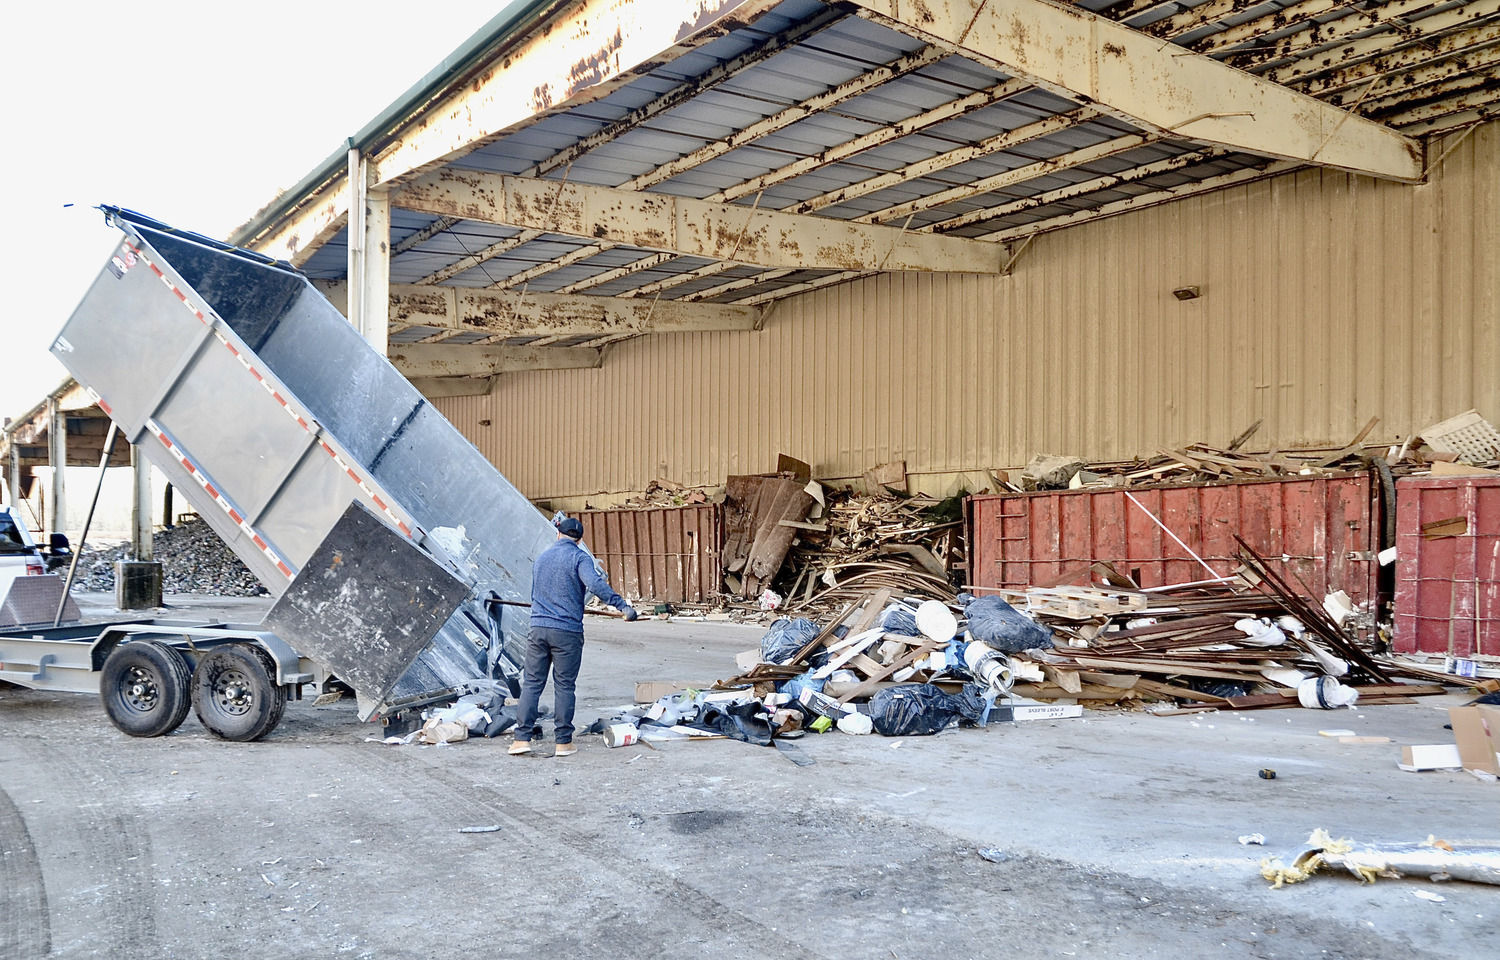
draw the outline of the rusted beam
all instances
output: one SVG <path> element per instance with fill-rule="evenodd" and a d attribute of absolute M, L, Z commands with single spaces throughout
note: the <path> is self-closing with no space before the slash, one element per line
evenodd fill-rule
<path fill-rule="evenodd" d="M 985 210 L 983 218 L 971 218 L 969 222 L 974 223 L 1003 218 L 1051 204 L 1084 196 L 1155 176 L 1178 171 L 1213 158 L 1225 152 L 1224 148 L 1213 148 L 1180 155 L 1123 171 L 1044 192 Z M 936 231 L 956 229 L 959 224 L 946 221 L 933 225 Z"/>
<path fill-rule="evenodd" d="M 602 285 L 632 274 L 661 265 L 675 258 L 675 253 L 656 253 L 616 268 L 607 270 L 560 288 L 555 292 L 562 293 L 574 293 Z"/>
<path fill-rule="evenodd" d="M 501 291 L 460 287 L 392 284 L 390 288 L 389 311 L 392 332 L 413 327 L 431 328 L 451 332 L 476 332 L 499 337 L 556 336 L 562 338 L 587 335 L 660 333 L 691 331 L 742 331 L 755 329 L 761 312 L 752 308 L 664 300 L 656 301 L 553 293 Z M 344 309 L 344 282 L 316 281 L 318 287 L 338 309 Z"/>
<path fill-rule="evenodd" d="M 1387 25 L 1409 26 L 1421 21 L 1407 18 L 1420 17 L 1446 5 L 1450 0 L 1388 0 L 1367 9 L 1353 11 L 1340 18 L 1323 22 L 1313 22 L 1306 28 L 1277 39 L 1265 45 L 1238 52 L 1226 58 L 1226 62 L 1241 69 L 1302 55 L 1308 51 L 1332 45 L 1344 39 Z"/>
<path fill-rule="evenodd" d="M 398 242 L 392 244 L 391 253 L 393 257 L 412 249 L 461 222 L 459 218 L 453 217 L 439 217 L 433 222 L 409 235 Z"/>
<path fill-rule="evenodd" d="M 1276 161 L 1261 167 L 1244 168 L 1230 173 L 1106 204 L 1093 209 L 1001 231 L 988 237 L 999 242 L 1009 242 L 1040 234 L 1170 202 L 1196 195 L 1252 182 L 1295 170 L 1305 165 L 1289 161 Z"/>
<path fill-rule="evenodd" d="M 935 0 L 915 6 L 895 0 L 851 0 L 865 17 L 928 43 L 942 45 L 992 68 L 1098 106 L 1139 126 L 1181 138 L 1223 145 L 1265 156 L 1316 163 L 1389 179 L 1415 181 L 1422 175 L 1421 145 L 1387 128 L 1206 57 L 1160 41 L 1085 10 L 1040 0 Z"/>
<path fill-rule="evenodd" d="M 836 6 L 831 6 L 792 26 L 785 32 L 768 37 L 745 52 L 711 68 L 704 73 L 674 87 L 642 106 L 522 172 L 522 176 L 537 177 L 566 166 L 582 156 L 632 130 L 654 117 L 683 104 L 758 65 L 818 33 L 847 16 L 847 12 Z"/>
<path fill-rule="evenodd" d="M 1101 112 L 1091 108 L 1080 108 L 1032 122 L 988 138 L 977 144 L 963 146 L 800 202 L 784 209 L 798 213 L 812 212 L 933 174 L 972 160 L 1002 152 L 1096 118 Z"/>
<path fill-rule="evenodd" d="M 466 396 L 483 396 L 492 392 L 494 384 L 494 377 L 412 377 L 409 382 L 429 399 L 436 399 Z"/>
<path fill-rule="evenodd" d="M 561 106 L 593 102 L 658 66 L 755 19 L 773 7 L 779 0 L 654 0 L 649 4 L 612 0 L 574 0 L 504 51 L 504 57 L 391 132 L 389 145 L 374 156 L 373 183 L 388 183 L 468 152 Z M 267 254 L 301 264 L 344 223 L 348 210 L 347 177 L 337 177 L 297 202 L 291 211 L 253 237 L 237 230 L 235 241 Z"/>
<path fill-rule="evenodd" d="M 802 119 L 864 94 L 884 83 L 946 59 L 951 55 L 946 49 L 930 45 L 889 63 L 869 70 L 824 92 L 792 105 L 674 160 L 670 161 L 634 178 L 621 186 L 627 189 L 643 190 L 724 154 L 791 125 Z"/>
<path fill-rule="evenodd" d="M 1389 31 L 1350 40 L 1335 47 L 1307 54 L 1294 61 L 1272 67 L 1260 74 L 1264 79 L 1280 84 L 1287 84 L 1333 70 L 1339 70 L 1360 62 L 1389 54 L 1394 47 L 1424 42 L 1452 31 L 1468 30 L 1484 24 L 1500 15 L 1500 0 L 1479 0 L 1473 3 L 1401 25 L 1398 38 Z"/>
<path fill-rule="evenodd" d="M 1404 109 L 1397 108 L 1382 114 L 1382 119 L 1393 126 L 1402 127 L 1421 122 L 1425 122 L 1470 110 L 1496 105 L 1497 95 L 1500 95 L 1500 72 L 1492 68 L 1454 82 L 1463 86 L 1455 86 L 1451 96 L 1423 103 Z"/>
<path fill-rule="evenodd" d="M 1405 85 L 1407 75 L 1430 75 L 1439 71 L 1448 76 L 1468 70 L 1472 61 L 1491 55 L 1500 43 L 1500 19 L 1493 19 L 1471 29 L 1455 31 L 1429 41 L 1417 43 L 1329 73 L 1297 80 L 1302 90 L 1310 95 L 1339 102 L 1339 95 L 1348 92 L 1346 97 L 1351 103 L 1373 78 L 1380 77 L 1374 88 L 1376 92 Z"/>
<path fill-rule="evenodd" d="M 1057 157 L 1028 164 L 960 186 L 945 190 L 857 218 L 861 220 L 890 220 L 903 218 L 912 213 L 975 197 L 1067 169 L 1130 151 L 1164 138 L 1161 133 L 1127 135 L 1061 154 Z M 969 222 L 984 211 L 978 210 L 961 215 L 953 221 L 949 229 Z"/>
<path fill-rule="evenodd" d="M 593 368 L 600 366 L 601 356 L 598 350 L 578 347 L 552 347 L 536 349 L 493 346 L 437 344 L 397 344 L 390 347 L 390 359 L 396 369 L 409 378 L 490 376 L 504 373 L 538 370 Z"/>
<path fill-rule="evenodd" d="M 1001 101 L 1033 88 L 1031 82 L 1009 80 L 988 88 L 952 101 L 811 155 L 802 157 L 778 169 L 755 177 L 706 198 L 712 200 L 732 200 L 752 195 L 765 188 L 850 157 L 863 151 L 889 143 L 929 127 L 966 114 Z"/>
<path fill-rule="evenodd" d="M 875 269 L 997 273 L 1001 253 L 994 245 L 948 237 L 923 236 L 888 227 L 655 194 L 576 184 L 531 180 L 483 172 L 443 169 L 416 179 L 403 189 L 397 202 L 403 208 L 592 238 L 654 250 L 775 268 L 832 269 Z"/>
<path fill-rule="evenodd" d="M 1253 42 L 1269 33 L 1282 31 L 1297 25 L 1309 23 L 1316 17 L 1337 9 L 1348 7 L 1351 0 L 1302 0 L 1299 2 L 1261 17 L 1239 23 L 1206 37 L 1193 44 L 1193 49 L 1201 53 L 1211 53 Z M 1201 8 L 1191 8 L 1195 11 Z"/>
<path fill-rule="evenodd" d="M 523 230 L 515 236 L 498 241 L 460 259 L 434 272 L 421 280 L 421 284 L 438 284 L 503 254 L 541 236 L 544 231 L 538 230 Z M 460 222 L 462 217 L 443 217 Z"/>

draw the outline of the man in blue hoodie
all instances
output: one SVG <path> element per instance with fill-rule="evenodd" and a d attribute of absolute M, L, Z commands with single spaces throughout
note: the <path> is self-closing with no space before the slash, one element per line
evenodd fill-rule
<path fill-rule="evenodd" d="M 584 529 L 577 518 L 564 518 L 557 522 L 557 541 L 540 554 L 534 565 L 529 638 L 514 741 L 509 751 L 512 756 L 531 753 L 531 741 L 536 734 L 538 703 L 550 670 L 555 686 L 555 757 L 566 757 L 578 752 L 572 741 L 576 678 L 580 669 L 584 641 L 582 621 L 585 595 L 589 592 L 622 611 L 627 622 L 637 619 L 638 613 L 612 589 L 589 554 L 579 544 Z"/>

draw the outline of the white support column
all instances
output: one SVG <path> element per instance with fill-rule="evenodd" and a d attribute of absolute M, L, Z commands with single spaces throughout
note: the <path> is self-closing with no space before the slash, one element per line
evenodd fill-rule
<path fill-rule="evenodd" d="M 132 444 L 130 450 L 133 479 L 132 516 L 132 543 L 131 554 L 133 559 L 140 561 L 149 561 L 153 559 L 153 536 L 151 482 L 151 465 L 137 445 Z"/>
<path fill-rule="evenodd" d="M 21 493 L 20 488 L 20 457 L 14 436 L 11 437 L 8 453 L 8 468 L 7 479 L 9 500 L 8 505 L 12 507 L 16 516 L 20 516 Z"/>
<path fill-rule="evenodd" d="M 390 267 L 390 191 L 384 187 L 367 191 L 365 202 L 362 282 L 363 289 L 360 295 L 360 331 L 367 341 L 384 356 L 388 350 Z"/>
<path fill-rule="evenodd" d="M 351 146 L 348 152 L 349 207 L 347 261 L 347 316 L 362 336 L 383 355 L 387 352 L 389 306 L 390 206 L 388 189 L 371 190 L 370 185 L 370 165 L 360 150 Z"/>
<path fill-rule="evenodd" d="M 65 533 L 66 523 L 66 498 L 65 494 L 67 454 L 67 416 L 56 399 L 48 399 L 49 417 L 48 436 L 49 464 L 52 468 L 52 483 L 47 512 L 47 532 Z"/>

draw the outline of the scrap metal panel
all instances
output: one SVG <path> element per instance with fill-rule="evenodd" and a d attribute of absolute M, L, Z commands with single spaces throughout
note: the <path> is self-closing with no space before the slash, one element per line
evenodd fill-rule
<path fill-rule="evenodd" d="M 1395 649 L 1399 652 L 1421 652 L 1468 658 L 1477 655 L 1500 656 L 1500 478 L 1490 477 L 1403 478 L 1397 482 L 1397 550 L 1395 604 Z"/>
<path fill-rule="evenodd" d="M 1320 600 L 1329 591 L 1344 590 L 1357 605 L 1376 598 L 1376 554 L 1379 549 L 1378 509 L 1368 475 L 1326 477 L 1129 490 L 1142 506 L 1132 503 L 1123 489 L 1063 491 L 970 497 L 968 504 L 972 585 L 980 587 L 1020 589 L 1030 585 L 1049 585 L 1096 562 L 1105 561 L 1146 588 L 1205 579 L 1210 574 L 1147 514 L 1148 510 L 1221 576 L 1239 568 L 1237 534 L 1268 559 L 1293 586 Z"/>
<path fill-rule="evenodd" d="M 612 586 L 625 597 L 673 603 L 707 603 L 722 594 L 723 507 L 714 503 L 655 509 L 626 509 L 586 511 L 578 515 L 584 526 L 584 542 L 604 566 Z"/>

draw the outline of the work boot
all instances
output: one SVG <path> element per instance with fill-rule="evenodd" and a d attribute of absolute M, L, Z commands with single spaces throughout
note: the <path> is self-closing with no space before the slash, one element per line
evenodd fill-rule
<path fill-rule="evenodd" d="M 556 745 L 554 757 L 566 757 L 574 755 L 578 752 L 577 746 L 573 743 L 560 743 Z"/>
<path fill-rule="evenodd" d="M 518 756 L 530 754 L 532 751 L 531 742 L 523 740 L 514 740 L 508 751 L 511 756 Z"/>

